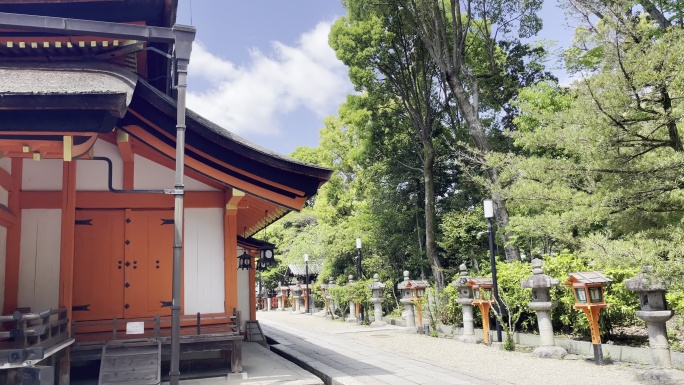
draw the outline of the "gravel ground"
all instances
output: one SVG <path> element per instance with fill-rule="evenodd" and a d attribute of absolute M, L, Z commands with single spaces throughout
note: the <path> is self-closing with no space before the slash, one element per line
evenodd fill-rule
<path fill-rule="evenodd" d="M 478 344 L 467 344 L 451 339 L 427 337 L 422 335 L 407 333 L 398 328 L 375 330 L 369 327 L 346 323 L 316 316 L 295 315 L 290 312 L 258 312 L 257 318 L 277 322 L 282 322 L 291 327 L 301 328 L 309 332 L 314 331 L 334 334 L 365 345 L 411 357 L 466 373 L 478 373 L 482 376 L 513 384 L 542 384 L 575 385 L 585 383 L 614 384 L 627 385 L 645 383 L 636 379 L 638 374 L 643 368 L 637 365 L 616 363 L 611 365 L 597 366 L 592 361 L 578 360 L 558 360 L 537 358 L 528 353 L 504 351 Z"/>

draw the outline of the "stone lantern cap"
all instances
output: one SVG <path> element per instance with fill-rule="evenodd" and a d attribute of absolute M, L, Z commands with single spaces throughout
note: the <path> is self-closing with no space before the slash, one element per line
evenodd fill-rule
<path fill-rule="evenodd" d="M 348 278 L 348 284 L 345 286 L 351 286 L 355 283 L 354 279 L 354 276 L 353 275 L 349 275 Z"/>
<path fill-rule="evenodd" d="M 459 267 L 460 272 L 459 276 L 456 280 L 452 281 L 452 286 L 460 288 L 468 287 L 468 282 L 471 278 L 472 277 L 468 276 L 467 267 L 465 264 L 461 264 Z"/>
<path fill-rule="evenodd" d="M 664 282 L 660 281 L 656 281 L 651 274 L 652 268 L 651 266 L 644 266 L 642 269 L 642 273 L 633 278 L 624 281 L 626 288 L 631 291 L 642 292 L 663 291 L 667 291 L 667 286 Z"/>
<path fill-rule="evenodd" d="M 569 285 L 583 287 L 587 285 L 594 284 L 601 284 L 609 282 L 613 280 L 605 276 L 599 271 L 590 271 L 588 272 L 583 272 L 569 273 L 569 277 L 565 284 L 565 285 Z"/>
<path fill-rule="evenodd" d="M 533 271 L 533 275 L 526 280 L 520 283 L 522 288 L 537 289 L 546 288 L 550 288 L 559 284 L 559 281 L 547 275 L 543 274 L 543 269 L 541 268 L 543 261 L 539 259 L 535 258 L 532 262 Z"/>
<path fill-rule="evenodd" d="M 373 278 L 373 282 L 368 285 L 368 287 L 372 290 L 380 289 L 384 289 L 386 285 L 381 282 L 379 282 L 379 278 L 378 274 L 374 274 Z"/>
<path fill-rule="evenodd" d="M 329 280 L 327 284 L 321 284 L 320 287 L 325 290 L 338 286 L 334 283 L 334 281 L 333 277 L 329 277 Z"/>

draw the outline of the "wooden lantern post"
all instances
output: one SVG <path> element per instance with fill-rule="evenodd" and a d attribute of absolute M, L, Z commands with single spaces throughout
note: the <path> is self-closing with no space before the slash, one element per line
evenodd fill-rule
<path fill-rule="evenodd" d="M 598 322 L 601 309 L 610 306 L 605 302 L 604 289 L 604 284 L 612 281 L 600 272 L 595 271 L 585 272 L 570 273 L 565 285 L 571 287 L 577 303 L 572 307 L 583 311 L 587 317 L 589 322 L 594 352 L 594 360 L 597 365 L 603 365 L 603 357 L 599 326 Z"/>
<path fill-rule="evenodd" d="M 492 278 L 471 278 L 466 285 L 471 286 L 473 293 L 473 297 L 472 304 L 478 307 L 482 318 L 483 332 L 483 344 L 490 345 L 489 334 L 490 327 L 489 312 L 493 299 L 493 282 Z"/>

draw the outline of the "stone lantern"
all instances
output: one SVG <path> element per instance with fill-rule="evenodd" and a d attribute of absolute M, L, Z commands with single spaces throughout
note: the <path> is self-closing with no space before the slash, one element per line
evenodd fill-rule
<path fill-rule="evenodd" d="M 478 339 L 474 334 L 473 309 L 472 300 L 473 302 L 473 294 L 472 287 L 467 284 L 472 279 L 468 275 L 466 264 L 461 264 L 459 268 L 460 271 L 460 275 L 458 279 L 452 282 L 452 286 L 456 287 L 458 290 L 459 297 L 456 302 L 462 306 L 463 320 L 463 334 L 456 339 L 460 341 L 470 343 L 477 343 Z"/>
<path fill-rule="evenodd" d="M 287 296 L 289 291 L 289 287 L 285 285 L 282 284 L 282 282 L 279 282 L 279 286 L 277 288 L 276 286 L 276 291 L 278 299 L 278 309 L 276 310 L 282 311 L 284 310 Z"/>
<path fill-rule="evenodd" d="M 382 303 L 384 300 L 383 291 L 386 285 L 380 282 L 378 274 L 374 274 L 373 281 L 369 286 L 371 290 L 371 296 L 370 301 L 374 303 L 374 322 L 371 323 L 371 326 L 378 327 L 387 325 L 382 320 Z"/>
<path fill-rule="evenodd" d="M 566 350 L 560 347 L 555 346 L 554 334 L 552 325 L 551 310 L 557 306 L 556 302 L 551 301 L 550 292 L 551 287 L 559 285 L 559 281 L 544 274 L 542 269 L 543 261 L 536 258 L 531 262 L 533 275 L 526 280 L 521 282 L 522 288 L 527 288 L 532 290 L 532 301 L 528 303 L 528 307 L 532 310 L 536 312 L 538 321 L 541 344 L 533 351 L 533 355 L 540 357 L 544 357 L 561 358 L 567 354 Z"/>
<path fill-rule="evenodd" d="M 655 281 L 652 275 L 650 266 L 643 266 L 642 273 L 633 278 L 624 281 L 627 289 L 631 291 L 635 291 L 639 294 L 640 306 L 641 310 L 636 312 L 636 316 L 645 322 L 647 326 L 649 339 L 649 343 L 653 364 L 658 367 L 665 368 L 672 368 L 671 357 L 666 327 L 666 321 L 673 317 L 674 312 L 668 308 L 665 296 L 667 287 L 663 282 Z"/>
<path fill-rule="evenodd" d="M 306 284 L 300 284 L 301 296 L 303 298 L 303 302 L 304 310 L 300 311 L 303 313 L 306 313 L 306 309 L 308 309 L 312 296 L 310 292 L 311 286 L 312 285 Z"/>
<path fill-rule="evenodd" d="M 272 299 L 274 295 L 271 292 L 267 291 L 265 295 L 266 307 L 266 311 L 271 311 L 272 309 Z"/>
<path fill-rule="evenodd" d="M 358 322 L 355 302 L 351 299 L 350 298 L 349 305 L 349 317 L 345 320 L 350 323 L 354 323 Z M 348 278 L 348 282 L 347 287 L 348 287 L 352 286 L 355 282 L 353 278 L 353 275 L 349 275 Z"/>
<path fill-rule="evenodd" d="M 300 311 L 300 300 L 302 292 L 300 283 L 295 283 L 297 284 L 291 285 L 289 286 L 293 299 L 292 311 L 295 313 L 299 313 Z"/>
<path fill-rule="evenodd" d="M 410 280 L 408 271 L 403 271 L 404 280 L 397 285 L 397 288 L 401 294 L 400 302 L 405 305 L 406 323 L 406 331 L 416 331 L 416 314 L 414 311 L 416 301 L 425 295 L 425 291 L 428 286 L 427 281 L 421 280 Z M 419 323 L 422 327 L 422 319 L 420 309 L 419 307 L 417 316 Z"/>
<path fill-rule="evenodd" d="M 325 296 L 326 314 L 330 312 L 332 318 L 332 315 L 335 309 L 335 304 L 333 304 L 332 297 L 330 294 L 330 289 L 336 287 L 333 277 L 329 277 L 329 281 L 325 289 Z"/>

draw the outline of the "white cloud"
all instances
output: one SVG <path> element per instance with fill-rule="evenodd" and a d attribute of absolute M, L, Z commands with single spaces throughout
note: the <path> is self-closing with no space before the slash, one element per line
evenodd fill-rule
<path fill-rule="evenodd" d="M 209 82 L 210 88 L 200 91 L 188 92 L 187 101 L 189 108 L 234 133 L 274 134 L 281 132 L 280 118 L 298 108 L 306 108 L 320 118 L 337 112 L 337 107 L 353 89 L 348 79 L 346 67 L 335 57 L 335 53 L 328 45 L 328 35 L 331 23 L 322 21 L 312 30 L 301 35 L 295 47 L 276 41 L 272 43 L 272 52 L 268 55 L 255 48 L 250 49 L 249 65 L 239 66 L 210 52 L 200 42 L 194 45 L 189 69 L 190 77 L 200 77 Z"/>

